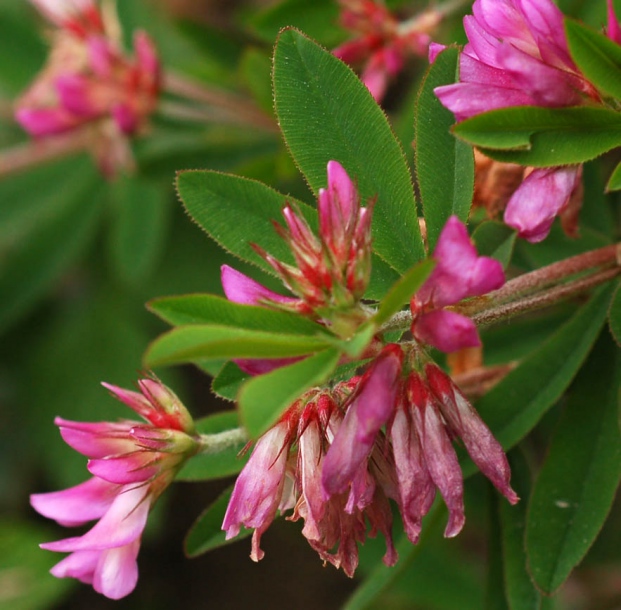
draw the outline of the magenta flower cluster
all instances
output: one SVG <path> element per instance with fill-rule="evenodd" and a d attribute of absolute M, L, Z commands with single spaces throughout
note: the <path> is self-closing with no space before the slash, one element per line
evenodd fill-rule
<path fill-rule="evenodd" d="M 519 106 L 536 106 L 554 108 L 590 104 L 598 104 L 602 102 L 597 90 L 580 71 L 570 56 L 563 23 L 563 14 L 551 0 L 475 0 L 471 14 L 464 18 L 464 28 L 468 37 L 468 42 L 461 53 L 459 83 L 438 87 L 435 91 L 441 102 L 455 114 L 456 119 L 460 121 L 491 110 Z M 534 169 L 515 192 L 507 204 L 504 219 L 507 224 L 517 230 L 520 236 L 532 242 L 542 241 L 548 234 L 555 217 L 568 208 L 579 191 L 582 173 L 581 166 Z M 619 26 L 610 0 L 607 35 L 618 44 L 621 38 Z M 432 60 L 441 47 L 436 45 L 430 50 Z"/>
<path fill-rule="evenodd" d="M 451 441 L 459 437 L 480 469 L 512 503 L 518 500 L 509 484 L 510 470 L 502 449 L 460 390 L 424 353 L 427 344 L 449 352 L 480 344 L 475 324 L 465 316 L 448 308 L 467 298 L 482 295 L 503 285 L 505 276 L 499 261 L 478 256 L 463 224 L 452 216 L 442 231 L 434 255 L 436 267 L 411 301 L 413 343 L 382 345 L 381 337 L 376 337 L 365 374 L 329 388 L 311 390 L 299 400 L 257 442 L 252 455 L 236 483 L 222 527 L 231 539 L 244 527 L 254 529 L 251 558 L 261 560 L 260 538 L 279 512 L 292 511 L 291 520 L 304 519 L 303 534 L 322 559 L 353 575 L 358 562 L 358 544 L 366 539 L 365 518 L 372 526 L 368 535 L 383 534 L 388 544 L 384 562 L 391 566 L 398 558 L 391 539 L 392 519 L 388 498 L 397 502 L 410 541 L 417 542 L 423 517 L 429 510 L 438 488 L 451 513 L 445 535 L 456 536 L 464 522 L 462 474 Z M 360 209 L 343 203 L 358 200 L 353 183 L 341 165 L 332 160 L 328 165 L 328 189 L 319 194 L 320 238 L 316 238 L 302 221 L 285 208 L 289 232 L 283 231 L 299 267 L 283 270 L 280 263 L 272 263 L 286 285 L 300 296 L 296 298 L 279 296 L 238 272 L 225 266 L 222 277 L 226 296 L 236 302 L 275 307 L 291 307 L 314 318 L 329 329 L 333 323 L 330 306 L 338 309 L 340 322 L 350 307 L 358 324 L 365 321 L 356 317 L 365 284 L 350 284 L 347 278 L 357 276 L 351 272 L 337 275 L 319 272 L 328 251 L 329 269 L 353 269 L 368 262 L 350 244 L 356 241 L 342 236 L 353 235 L 368 249 L 370 237 L 348 227 L 371 229 L 369 221 L 359 225 Z M 288 364 L 291 360 L 238 361 L 243 370 L 255 374 Z M 347 297 L 335 304 L 315 297 L 348 288 Z M 316 264 L 305 266 L 314 257 Z"/>
<path fill-rule="evenodd" d="M 134 589 L 138 578 L 137 557 L 148 514 L 156 500 L 168 486 L 183 463 L 198 450 L 192 418 L 177 397 L 157 379 L 147 378 L 139 381 L 140 394 L 107 384 L 103 384 L 113 395 L 143 417 L 146 423 L 130 420 L 95 423 L 75 422 L 57 418 L 56 422 L 66 443 L 89 459 L 88 468 L 93 477 L 83 483 L 62 491 L 31 495 L 32 506 L 41 514 L 67 527 L 81 526 L 93 520 L 98 522 L 83 535 L 41 545 L 43 549 L 70 554 L 50 570 L 54 576 L 75 578 L 92 586 L 95 590 L 112 599 L 124 597 Z"/>
<path fill-rule="evenodd" d="M 436 29 L 441 20 L 441 16 L 437 11 L 429 10 L 409 22 L 400 23 L 384 4 L 370 0 L 340 0 L 341 8 L 340 20 L 343 27 L 354 33 L 355 37 L 336 48 L 333 53 L 345 62 L 354 66 L 363 65 L 361 79 L 378 103 L 382 101 L 390 82 L 402 71 L 409 56 L 425 56 L 431 40 L 430 34 Z"/>
<path fill-rule="evenodd" d="M 93 0 L 82 0 L 70 2 L 54 0 L 31 0 L 41 13 L 56 27 L 52 41 L 52 49 L 47 64 L 31 86 L 16 103 L 15 118 L 28 133 L 39 138 L 89 127 L 93 130 L 92 147 L 103 172 L 110 176 L 128 161 L 125 138 L 140 131 L 156 105 L 160 87 L 160 64 L 153 44 L 145 32 L 136 32 L 134 39 L 134 58 L 127 57 L 121 49 L 118 37 L 119 23 L 110 23 L 111 18 L 107 13 L 105 17 Z"/>

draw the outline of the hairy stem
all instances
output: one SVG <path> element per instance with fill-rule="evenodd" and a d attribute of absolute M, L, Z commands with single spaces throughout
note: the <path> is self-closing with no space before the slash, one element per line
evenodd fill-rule
<path fill-rule="evenodd" d="M 277 132 L 277 126 L 274 120 L 254 104 L 230 92 L 203 84 L 169 71 L 164 74 L 163 83 L 164 90 L 174 95 L 218 109 L 220 115 L 227 117 L 227 122 L 250 125 L 260 129 L 272 132 Z"/>
<path fill-rule="evenodd" d="M 221 452 L 227 449 L 248 441 L 248 437 L 246 431 L 242 428 L 234 428 L 223 432 L 212 434 L 200 434 L 200 445 L 199 454 L 213 454 Z"/>

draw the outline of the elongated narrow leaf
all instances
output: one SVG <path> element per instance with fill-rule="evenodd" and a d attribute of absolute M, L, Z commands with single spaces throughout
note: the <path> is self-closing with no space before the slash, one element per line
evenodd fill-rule
<path fill-rule="evenodd" d="M 605 333 L 575 382 L 564 413 L 552 441 L 548 455 L 537 480 L 529 509 L 526 541 L 531 572 L 538 585 L 543 591 L 551 593 L 563 583 L 575 565 L 579 563 L 601 529 L 613 502 L 621 474 L 621 438 L 618 423 L 618 395 L 621 378 L 618 349 Z"/>
<path fill-rule="evenodd" d="M 621 114 L 601 107 L 585 107 L 564 108 L 515 107 L 496 110 L 473 117 L 456 125 L 453 130 L 456 135 L 473 145 L 480 147 L 485 154 L 497 160 L 541 167 L 583 163 L 621 145 Z"/>
<path fill-rule="evenodd" d="M 495 493 L 489 488 L 490 500 L 490 508 L 489 529 L 487 551 L 488 558 L 487 563 L 487 573 L 486 590 L 484 610 L 510 610 L 505 592 L 504 573 L 505 568 L 502 544 L 502 532 L 500 519 L 498 511 L 498 499 Z"/>
<path fill-rule="evenodd" d="M 192 457 L 183 467 L 176 476 L 176 480 L 196 481 L 216 479 L 236 474 L 241 470 L 247 461 L 248 455 L 240 456 L 239 453 L 245 445 L 247 441 L 242 440 L 223 450 L 209 454 L 202 454 Z M 222 433 L 239 427 L 238 414 L 234 411 L 215 414 L 201 419 L 196 422 L 197 433 L 205 434 L 213 434 Z"/>
<path fill-rule="evenodd" d="M 479 255 L 489 256 L 501 262 L 505 269 L 509 264 L 512 256 L 517 234 L 513 229 L 502 223 L 494 221 L 489 221 L 481 224 L 473 233 L 472 238 L 476 246 Z"/>
<path fill-rule="evenodd" d="M 527 570 L 527 563 L 525 547 L 526 512 L 532 483 L 529 468 L 525 458 L 518 450 L 514 450 L 509 456 L 512 474 L 512 486 L 520 498 L 520 502 L 512 506 L 503 498 L 496 495 L 501 528 L 502 560 L 504 571 L 504 589 L 509 610 L 540 610 L 542 601 L 541 595 L 533 583 Z"/>
<path fill-rule="evenodd" d="M 179 173 L 177 179 L 178 192 L 188 212 L 195 222 L 223 248 L 242 259 L 252 262 L 268 273 L 273 274 L 273 269 L 250 245 L 255 243 L 277 258 L 288 263 L 294 263 L 291 253 L 284 240 L 278 236 L 273 223 L 282 219 L 282 210 L 286 202 L 294 203 L 298 208 L 314 231 L 318 230 L 317 212 L 308 205 L 282 194 L 259 182 L 245 178 L 211 171 L 188 171 Z M 374 255 L 371 282 L 367 295 L 370 299 L 380 299 L 399 276 L 383 261 Z M 326 170 L 324 166 L 322 186 L 326 181 Z"/>
<path fill-rule="evenodd" d="M 170 194 L 168 188 L 163 188 L 155 182 L 150 182 L 133 176 L 120 179 L 112 186 L 113 203 L 116 212 L 110 238 L 110 249 L 112 261 L 117 273 L 121 279 L 132 285 L 145 280 L 155 268 L 164 247 L 170 207 L 169 202 Z"/>
<path fill-rule="evenodd" d="M 226 534 L 221 528 L 231 494 L 233 490 L 233 486 L 231 486 L 220 495 L 199 517 L 188 532 L 184 541 L 184 548 L 185 552 L 188 557 L 196 557 L 206 552 L 225 545 L 244 539 L 252 534 L 252 530 L 242 529 L 237 537 L 226 541 Z"/>
<path fill-rule="evenodd" d="M 340 60 L 296 30 L 286 28 L 280 34 L 274 53 L 273 81 L 276 112 L 287 144 L 294 159 L 315 193 L 326 184 L 326 168 L 328 161 L 335 160 L 341 163 L 358 186 L 363 201 L 376 198 L 373 223 L 374 251 L 401 274 L 423 258 L 424 250 L 417 219 L 413 189 L 405 158 L 384 114 L 355 74 Z"/>
<path fill-rule="evenodd" d="M 433 269 L 435 262 L 432 258 L 417 265 L 408 271 L 391 289 L 382 302 L 377 312 L 373 318 L 375 325 L 379 327 L 386 322 L 408 302 L 413 295 L 423 284 Z"/>
<path fill-rule="evenodd" d="M 56 190 L 46 198 L 47 205 L 38 206 L 38 217 L 25 219 L 13 226 L 15 233 L 0 231 L 0 293 L 4 296 L 0 300 L 0 332 L 29 310 L 40 297 L 46 292 L 83 250 L 93 236 L 102 207 L 96 191 L 101 184 L 94 170 L 88 166 L 77 164 L 81 171 L 75 178 L 62 181 L 54 180 Z M 3 200 L 5 206 L 22 206 L 22 200 Z M 30 208 L 36 207 L 25 203 Z"/>
<path fill-rule="evenodd" d="M 609 324 L 610 330 L 617 344 L 621 346 L 621 285 L 620 283 L 615 292 L 609 310 Z"/>
<path fill-rule="evenodd" d="M 594 294 L 580 310 L 539 348 L 524 360 L 486 395 L 477 402 L 478 411 L 504 447 L 508 449 L 516 443 L 533 428 L 542 416 L 560 397 L 568 387 L 590 351 L 605 321 L 611 293 L 610 289 L 603 289 Z"/>
<path fill-rule="evenodd" d="M 265 307 L 237 304 L 217 295 L 205 294 L 193 294 L 181 296 L 159 298 L 148 303 L 149 309 L 166 321 L 174 325 L 197 324 L 211 324 L 272 332 L 279 332 L 309 335 L 316 335 L 322 333 L 322 327 L 309 319 L 289 312 L 269 309 Z"/>
<path fill-rule="evenodd" d="M 621 47 L 603 34 L 570 19 L 565 19 L 565 31 L 567 35 L 567 40 L 571 56 L 583 75 L 602 92 L 618 99 L 621 98 Z"/>
<path fill-rule="evenodd" d="M 288 407 L 308 389 L 325 381 L 337 366 L 340 355 L 338 349 L 328 349 L 291 365 L 282 367 L 264 375 L 252 379 L 243 386 L 239 394 L 238 400 L 243 422 L 251 438 L 257 438 L 271 425 L 275 422 L 282 412 Z"/>
<path fill-rule="evenodd" d="M 606 192 L 611 192 L 621 190 L 621 161 L 615 168 L 608 181 L 606 187 Z"/>
<path fill-rule="evenodd" d="M 405 533 L 401 534 L 394 544 L 400 559 L 395 566 L 387 567 L 380 559 L 367 577 L 358 587 L 347 600 L 343 606 L 343 610 L 365 610 L 369 608 L 375 608 L 377 600 L 403 573 L 406 568 L 417 558 L 421 551 L 430 540 L 432 535 L 437 534 L 435 526 L 443 514 L 440 503 L 436 501 L 425 520 L 425 524 L 418 544 L 414 545 L 410 542 Z"/>
<path fill-rule="evenodd" d="M 465 223 L 468 217 L 472 201 L 474 186 L 474 159 L 472 147 L 452 135 L 450 129 L 455 122 L 454 115 L 442 105 L 433 92 L 435 87 L 453 83 L 457 80 L 459 52 L 458 48 L 447 48 L 438 55 L 434 62 L 429 68 L 419 94 L 416 112 L 416 170 L 427 231 L 427 236 L 430 252 L 434 249 L 436 242 L 445 223 L 451 215 L 456 215 Z"/>
<path fill-rule="evenodd" d="M 151 344 L 145 356 L 145 362 L 148 367 L 192 362 L 202 360 L 212 360 L 232 358 L 283 358 L 301 356 L 318 351 L 329 345 L 324 339 L 300 335 L 292 335 L 211 325 L 190 325 L 177 328 L 161 336 Z"/>

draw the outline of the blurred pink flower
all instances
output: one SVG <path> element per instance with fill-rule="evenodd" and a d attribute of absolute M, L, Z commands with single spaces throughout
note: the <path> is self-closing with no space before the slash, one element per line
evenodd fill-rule
<path fill-rule="evenodd" d="M 390 81 L 400 73 L 408 56 L 425 56 L 431 40 L 430 34 L 434 32 L 441 20 L 441 14 L 437 11 L 430 9 L 405 22 L 400 23 L 396 18 L 384 5 L 372 0 L 340 0 L 341 10 L 341 25 L 356 34 L 355 38 L 342 44 L 333 51 L 334 55 L 351 65 L 363 65 L 361 79 L 378 103 L 383 99 Z"/>
<path fill-rule="evenodd" d="M 519 500 L 510 486 L 510 470 L 502 448 L 467 400 L 449 377 L 434 364 L 428 362 L 421 373 L 416 368 L 416 352 L 395 344 L 387 345 L 371 365 L 344 406 L 345 417 L 323 461 L 322 483 L 326 498 L 331 498 L 335 494 L 349 494 L 349 504 L 355 504 L 363 497 L 364 487 L 359 487 L 359 477 L 378 454 L 386 456 L 386 440 L 392 449 L 392 461 L 385 460 L 381 482 L 386 495 L 397 501 L 408 537 L 415 544 L 418 540 L 423 516 L 430 510 L 437 487 L 449 508 L 449 519 L 444 536 L 456 536 L 464 525 L 463 489 L 462 474 L 451 440 L 460 438 L 474 461 L 488 478 L 512 504 Z M 386 426 L 386 438 L 381 430 Z"/>
<path fill-rule="evenodd" d="M 437 263 L 428 279 L 412 298 L 411 307 L 413 317 L 412 332 L 419 341 L 432 345 L 442 351 L 451 352 L 466 347 L 473 347 L 481 345 L 474 322 L 465 316 L 444 308 L 470 297 L 483 295 L 502 286 L 505 279 L 501 263 L 491 258 L 477 255 L 466 228 L 456 216 L 451 216 L 446 223 L 437 242 L 433 257 Z"/>
<path fill-rule="evenodd" d="M 566 107 L 602 101 L 599 92 L 582 74 L 570 56 L 561 12 L 551 0 L 475 0 L 472 14 L 463 18 L 468 41 L 460 57 L 460 79 L 458 83 L 435 88 L 435 93 L 443 104 L 455 114 L 456 119 L 460 121 L 490 110 L 515 106 Z M 505 222 L 517 230 L 520 236 L 532 242 L 540 241 L 546 237 L 556 216 L 567 212 L 572 216 L 567 224 L 571 234 L 580 205 L 581 166 L 535 169 L 513 195 L 507 207 Z M 621 29 L 609 0 L 607 34 L 611 40 L 621 44 Z"/>
<path fill-rule="evenodd" d="M 156 105 L 160 87 L 160 66 L 153 43 L 144 32 L 136 32 L 134 38 L 134 57 L 129 57 L 121 50 L 118 38 L 119 24 L 108 15 L 104 16 L 95 3 L 87 0 L 31 0 L 35 5 L 57 28 L 52 39 L 52 48 L 46 65 L 30 87 L 16 102 L 15 118 L 26 131 L 36 138 L 43 138 L 66 132 L 81 130 L 86 134 L 91 149 L 103 173 L 112 177 L 117 170 L 132 162 L 127 139 L 143 130 Z"/>
<path fill-rule="evenodd" d="M 155 501 L 168 486 L 183 463 L 198 450 L 192 418 L 177 397 L 155 378 L 139 380 L 140 393 L 105 384 L 112 394 L 144 418 L 147 423 L 125 420 L 115 423 L 85 423 L 56 419 L 64 440 L 74 449 L 89 458 L 88 469 L 94 477 L 81 484 L 62 491 L 31 495 L 31 505 L 41 514 L 67 527 L 79 526 L 93 520 L 99 520 L 86 534 L 40 545 L 43 549 L 71 553 L 50 570 L 54 576 L 75 578 L 92 586 L 98 592 L 112 599 L 118 599 L 127 595 L 135 588 L 138 575 L 136 560 L 148 514 Z"/>

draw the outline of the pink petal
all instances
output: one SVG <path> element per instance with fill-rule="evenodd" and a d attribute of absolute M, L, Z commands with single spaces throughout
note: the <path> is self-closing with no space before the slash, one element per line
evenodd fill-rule
<path fill-rule="evenodd" d="M 483 473 L 506 498 L 513 504 L 518 501 L 518 497 L 510 486 L 510 468 L 503 449 L 474 409 L 450 378 L 440 369 L 434 365 L 427 365 L 425 371 L 431 389 L 438 401 L 442 413 L 454 434 L 461 438 L 471 458 Z"/>
<path fill-rule="evenodd" d="M 436 309 L 456 303 L 464 298 L 481 295 L 499 287 L 504 283 L 504 274 L 500 262 L 487 257 L 479 257 L 471 241 L 465 226 L 456 216 L 451 216 L 447 221 L 439 237 L 434 254 L 437 264 L 429 277 L 415 296 L 416 302 L 422 305 L 432 304 Z"/>
<path fill-rule="evenodd" d="M 90 66 L 96 76 L 103 80 L 109 79 L 113 76 L 113 72 L 116 55 L 109 41 L 103 36 L 90 36 L 87 41 L 89 61 Z"/>
<path fill-rule="evenodd" d="M 323 488 L 327 497 L 344 492 L 354 479 L 364 461 L 368 458 L 380 428 L 388 421 L 393 412 L 397 388 L 397 379 L 400 372 L 404 354 L 397 345 L 387 345 L 375 360 L 361 381 L 348 408 L 344 419 L 326 455 L 322 475 Z"/>
<path fill-rule="evenodd" d="M 430 64 L 434 63 L 437 57 L 446 47 L 446 45 L 434 42 L 430 42 L 428 50 L 428 60 Z"/>
<path fill-rule="evenodd" d="M 463 478 L 456 454 L 452 446 L 451 441 L 443 424 L 430 393 L 418 375 L 411 375 L 408 384 L 408 393 L 412 407 L 413 418 L 420 440 L 429 475 L 439 490 L 446 503 L 449 513 L 449 520 L 444 533 L 445 537 L 455 537 L 461 530 L 465 521 L 463 501 Z"/>
<path fill-rule="evenodd" d="M 416 545 L 418 541 L 421 529 L 423 516 L 427 514 L 435 496 L 435 489 L 425 462 L 421 445 L 416 431 L 408 413 L 403 406 L 397 410 L 390 428 L 389 435 L 391 439 L 399 490 L 399 505 L 406 533 L 410 541 Z"/>
<path fill-rule="evenodd" d="M 79 551 L 70 554 L 54 566 L 50 571 L 52 575 L 58 578 L 74 578 L 86 584 L 92 584 L 95 570 L 102 551 Z"/>
<path fill-rule="evenodd" d="M 20 124 L 23 129 L 33 136 L 38 137 L 62 133 L 72 129 L 77 126 L 79 122 L 77 118 L 61 108 L 43 108 L 39 109 L 25 108 L 20 108 L 15 113 L 15 119 Z"/>
<path fill-rule="evenodd" d="M 129 104 L 123 103 L 117 103 L 112 106 L 111 111 L 112 116 L 118 128 L 122 133 L 130 135 L 134 133 L 137 130 L 140 123 L 140 118 L 135 110 Z"/>
<path fill-rule="evenodd" d="M 100 112 L 93 99 L 89 81 L 82 76 L 75 74 L 65 74 L 60 76 L 56 79 L 54 84 L 61 104 L 68 112 L 77 116 L 83 119 L 88 119 L 97 116 Z"/>
<path fill-rule="evenodd" d="M 100 458 L 135 450 L 135 445 L 129 434 L 131 428 L 138 423 L 129 421 L 120 423 L 99 422 L 95 423 L 77 422 L 56 418 L 55 423 L 59 428 L 64 441 L 71 447 L 80 453 L 90 458 Z"/>
<path fill-rule="evenodd" d="M 579 184 L 581 177 L 581 166 L 568 166 L 566 167 L 536 169 L 529 174 L 512 196 L 507 205 L 504 216 L 505 223 L 519 231 L 519 236 L 532 242 L 538 242 L 544 239 L 548 234 L 554 219 L 567 204 L 573 191 Z"/>
<path fill-rule="evenodd" d="M 134 47 L 136 55 L 138 67 L 142 73 L 148 75 L 152 81 L 156 82 L 159 78 L 160 64 L 155 46 L 150 37 L 144 31 L 137 31 L 134 35 Z"/>
<path fill-rule="evenodd" d="M 111 599 L 118 600 L 130 594 L 136 587 L 138 576 L 137 556 L 140 548 L 140 540 L 138 539 L 127 545 L 101 551 L 98 563 L 93 578 L 93 589 Z"/>
<path fill-rule="evenodd" d="M 76 486 L 61 491 L 39 494 L 31 494 L 30 499 L 31 504 L 35 510 L 45 517 L 55 520 L 60 524 L 68 527 L 81 525 L 89 521 L 101 518 L 105 514 L 120 491 L 120 487 L 94 477 Z"/>
<path fill-rule="evenodd" d="M 450 353 L 466 347 L 478 347 L 481 343 L 474 322 L 468 317 L 446 310 L 435 310 L 417 317 L 413 325 L 413 331 L 417 339 L 423 343 L 433 346 L 446 353 Z"/>
<path fill-rule="evenodd" d="M 282 496 L 289 447 L 287 439 L 288 432 L 286 423 L 281 422 L 263 435 L 258 441 L 248 462 L 238 477 L 221 528 L 226 531 L 226 538 L 230 539 L 238 534 L 242 525 L 256 530 L 253 536 L 252 558 L 256 561 L 264 556 L 259 546 L 261 534 L 269 527 L 275 516 Z"/>
<path fill-rule="evenodd" d="M 227 265 L 221 266 L 221 279 L 224 292 L 227 298 L 231 301 L 237 303 L 251 305 L 262 305 L 264 301 L 288 304 L 297 302 L 298 298 L 288 297 L 273 292 L 249 277 Z"/>
<path fill-rule="evenodd" d="M 608 22 L 607 26 L 606 31 L 607 36 L 613 41 L 620 45 L 621 45 L 621 28 L 618 20 L 615 13 L 614 6 L 612 0 L 607 0 L 608 12 Z"/>
<path fill-rule="evenodd" d="M 107 457 L 103 459 L 97 459 L 89 460 L 87 467 L 89 471 L 93 475 L 111 483 L 120 484 L 139 483 L 148 482 L 162 470 L 157 462 L 161 459 L 157 452 L 141 450 L 135 450 L 131 453 L 116 457 Z"/>
<path fill-rule="evenodd" d="M 90 550 L 102 550 L 126 545 L 139 539 L 145 526 L 150 506 L 150 499 L 148 495 L 148 488 L 127 486 L 120 491 L 105 514 L 94 527 L 81 537 L 70 538 L 40 545 L 44 549 L 61 552 L 68 552 Z"/>

